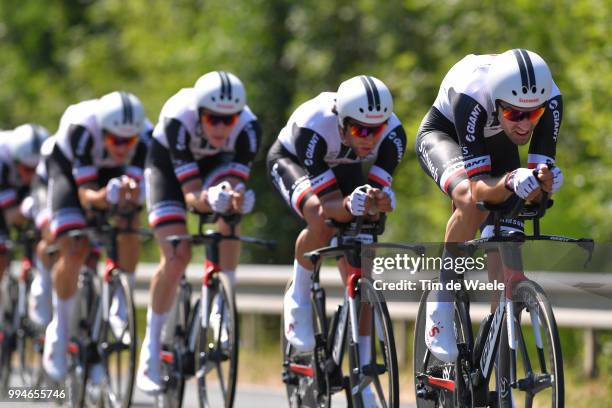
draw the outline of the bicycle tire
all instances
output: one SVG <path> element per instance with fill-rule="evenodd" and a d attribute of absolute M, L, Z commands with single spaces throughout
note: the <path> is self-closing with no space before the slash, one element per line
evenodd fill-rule
<path fill-rule="evenodd" d="M 99 291 L 94 281 L 96 275 L 96 271 L 84 269 L 79 275 L 78 287 L 77 289 L 75 307 L 72 314 L 72 328 L 73 336 L 70 342 L 77 346 L 75 350 L 68 352 L 68 373 L 66 383 L 68 405 L 72 407 L 81 407 L 85 405 L 86 387 L 89 375 L 89 363 L 87 359 L 89 352 L 92 325 L 91 324 L 94 320 L 99 298 Z"/>
<path fill-rule="evenodd" d="M 113 277 L 109 290 L 112 299 L 116 290 L 120 290 L 125 301 L 126 315 L 126 328 L 117 336 L 113 331 L 108 320 L 103 323 L 99 341 L 102 351 L 101 359 L 104 368 L 105 378 L 103 382 L 102 395 L 106 406 L 125 408 L 129 407 L 132 399 L 136 367 L 136 347 L 137 341 L 136 336 L 137 332 L 135 314 L 135 308 L 130 287 L 125 273 L 121 272 Z M 126 365 L 127 371 L 123 370 Z"/>
<path fill-rule="evenodd" d="M 445 408 L 454 408 L 457 397 L 455 392 L 444 390 L 438 390 L 426 385 L 420 389 L 423 384 L 417 376 L 427 373 L 448 380 L 453 380 L 457 386 L 457 362 L 451 364 L 440 361 L 428 351 L 424 338 L 426 321 L 426 309 L 428 301 L 437 301 L 432 297 L 436 295 L 429 290 L 425 290 L 420 299 L 414 331 L 413 340 L 414 347 L 413 354 L 413 374 L 417 408 L 433 408 L 439 406 Z M 471 352 L 473 345 L 473 337 L 468 309 L 465 304 L 455 303 L 455 328 L 457 334 L 461 334 L 460 342 L 464 342 Z M 429 355 L 426 363 L 425 354 Z M 437 282 L 438 278 L 431 281 Z M 422 397 L 418 397 L 421 392 Z"/>
<path fill-rule="evenodd" d="M 209 317 L 209 323 L 205 329 L 201 326 L 201 319 L 196 319 L 199 325 L 196 353 L 196 367 L 198 387 L 199 407 L 219 407 L 232 408 L 234 403 L 238 370 L 239 346 L 239 335 L 238 314 L 235 301 L 235 295 L 232 285 L 227 276 L 220 272 L 216 276 L 217 281 L 215 289 L 210 292 L 208 311 L 212 311 L 213 303 L 219 295 L 221 300 L 221 309 L 219 325 L 215 339 L 215 334 Z M 211 404 L 207 391 L 211 381 L 207 381 L 207 374 L 214 372 L 217 374 L 216 378 L 218 382 L 223 400 Z M 227 379 L 223 374 L 222 362 L 227 361 Z M 227 342 L 222 340 L 225 331 L 227 335 Z M 210 364 L 214 364 L 211 370 Z"/>
<path fill-rule="evenodd" d="M 19 362 L 19 372 L 22 382 L 25 387 L 36 389 L 41 384 L 43 375 L 42 360 L 42 356 L 44 341 L 44 333 L 42 328 L 37 326 L 28 319 L 24 319 L 17 338 L 17 350 Z"/>
<path fill-rule="evenodd" d="M 317 389 L 316 382 L 309 380 L 310 377 L 299 375 L 290 371 L 287 365 L 292 364 L 300 365 L 315 370 L 313 362 L 314 357 L 314 353 L 306 354 L 297 354 L 294 349 L 286 339 L 284 331 L 284 310 L 281 314 L 280 336 L 281 338 L 281 354 L 283 357 L 283 382 L 285 383 L 288 402 L 290 408 L 314 408 L 318 407 L 316 394 L 315 390 Z M 286 285 L 284 293 L 285 294 L 292 284 L 290 279 Z"/>
<path fill-rule="evenodd" d="M 16 307 L 18 299 L 18 281 L 10 274 L 7 275 L 6 288 L 0 288 L 3 291 L 2 296 L 3 307 L 0 307 L 4 313 L 0 318 L 0 323 L 2 326 L 2 343 L 0 351 L 0 395 L 7 395 L 8 389 L 11 385 L 12 357 L 16 347 L 16 333 L 13 323 L 17 312 Z"/>
<path fill-rule="evenodd" d="M 517 363 L 522 362 L 523 366 L 523 373 L 527 375 L 524 365 L 524 357 L 530 358 L 530 363 L 537 354 L 535 346 L 528 349 L 522 327 L 526 322 L 523 316 L 529 316 L 528 310 L 536 308 L 541 328 L 540 333 L 543 334 L 543 356 L 548 358 L 548 361 L 544 361 L 547 370 L 551 376 L 550 395 L 545 398 L 550 399 L 552 408 L 559 408 L 564 407 L 564 378 L 562 354 L 559 335 L 552 307 L 543 289 L 535 282 L 527 280 L 518 283 L 513 289 L 513 295 L 515 319 L 515 324 L 517 331 Z M 512 387 L 511 394 L 515 396 L 524 394 L 526 408 L 530 408 L 537 393 L 531 397 L 529 392 L 520 392 Z M 502 335 L 507 337 L 506 324 L 503 324 Z M 517 366 L 517 381 L 521 380 Z M 502 401 L 501 395 L 498 395 L 498 402 Z M 538 376 L 546 373 L 534 373 Z M 533 324 L 529 317 L 529 325 Z M 537 365 L 532 364 L 532 370 Z M 535 362 L 540 362 L 536 357 Z M 523 350 L 527 351 L 524 355 Z"/>
<path fill-rule="evenodd" d="M 190 295 L 181 293 L 183 287 L 179 287 L 179 291 L 175 302 L 172 308 L 164 329 L 161 333 L 166 333 L 164 341 L 171 341 L 170 345 L 167 343 L 162 346 L 163 350 L 172 354 L 172 362 L 167 362 L 162 359 L 160 366 L 161 376 L 165 384 L 163 392 L 155 396 L 155 407 L 162 408 L 181 408 L 183 401 L 185 385 L 185 378 L 183 364 L 183 357 L 187 349 L 185 339 L 187 327 L 187 318 L 186 314 L 190 309 Z M 170 329 L 172 335 L 168 334 Z"/>
<path fill-rule="evenodd" d="M 374 373 L 372 380 L 373 386 L 373 392 L 377 399 L 377 404 L 385 402 L 384 406 L 395 408 L 399 407 L 399 378 L 397 357 L 392 322 L 385 300 L 374 288 L 370 278 L 360 278 L 360 289 L 361 306 L 360 315 L 363 310 L 364 305 L 370 305 L 371 315 L 371 350 L 372 362 L 364 367 L 365 374 Z M 361 380 L 362 370 L 354 370 L 360 366 L 349 346 L 350 386 L 353 404 L 354 408 L 359 408 L 364 405 L 360 394 L 353 394 L 352 390 L 358 387 Z M 387 387 L 387 393 L 385 393 L 378 374 L 384 374 L 388 372 Z M 350 320 L 349 320 L 347 340 L 347 344 L 351 345 L 350 330 Z M 383 364 L 379 364 L 376 354 L 381 354 Z"/>

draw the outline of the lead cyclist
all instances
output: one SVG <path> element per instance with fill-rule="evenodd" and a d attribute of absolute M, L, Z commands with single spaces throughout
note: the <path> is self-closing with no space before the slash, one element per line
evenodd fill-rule
<path fill-rule="evenodd" d="M 521 198 L 531 201 L 538 198 L 541 192 L 556 193 L 563 184 L 563 175 L 558 165 L 549 171 L 547 164 L 555 164 L 556 146 L 562 115 L 562 98 L 545 61 L 535 52 L 522 49 L 513 49 L 498 55 L 468 55 L 454 65 L 444 78 L 435 102 L 421 123 L 416 140 L 416 151 L 422 168 L 451 199 L 454 210 L 447 224 L 442 265 L 453 265 L 446 260 L 464 255 L 452 244 L 472 240 L 481 226 L 483 237 L 492 235 L 492 220 L 488 213 L 475 207 L 477 202 L 502 203 L 514 193 Z M 437 302 L 427 302 L 425 337 L 427 346 L 434 356 L 445 363 L 454 363 L 458 354 L 453 326 L 454 314 L 452 291 L 442 290 L 437 293 Z M 489 280 L 504 281 L 499 252 L 488 252 Z M 504 219 L 501 224 L 503 231 L 523 232 L 524 224 L 518 220 Z M 527 168 L 521 167 L 518 147 L 529 144 Z M 443 268 L 440 272 L 440 281 L 444 283 L 455 279 L 455 270 Z"/>

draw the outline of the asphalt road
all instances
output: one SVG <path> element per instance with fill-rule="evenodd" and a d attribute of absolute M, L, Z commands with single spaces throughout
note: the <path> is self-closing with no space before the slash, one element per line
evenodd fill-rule
<path fill-rule="evenodd" d="M 255 385 L 244 385 L 242 384 L 238 386 L 234 408 L 276 408 L 287 407 L 287 399 L 284 390 Z M 185 392 L 184 407 L 198 407 L 197 392 L 194 380 L 188 382 Z M 136 389 L 133 401 L 133 407 L 150 407 L 153 403 L 153 398 L 146 395 Z M 334 408 L 346 407 L 346 402 L 342 400 L 342 396 L 338 395 L 334 400 L 332 404 Z M 403 404 L 400 408 L 416 408 L 416 405 Z"/>

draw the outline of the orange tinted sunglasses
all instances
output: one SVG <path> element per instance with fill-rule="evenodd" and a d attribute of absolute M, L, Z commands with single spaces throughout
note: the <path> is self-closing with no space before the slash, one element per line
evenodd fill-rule
<path fill-rule="evenodd" d="M 132 147 L 137 143 L 138 139 L 138 134 L 130 137 L 121 137 L 109 134 L 105 135 L 105 143 L 114 147 L 119 147 L 123 146 Z"/>
<path fill-rule="evenodd" d="M 206 123 L 211 126 L 216 126 L 222 123 L 226 126 L 230 127 L 235 124 L 238 118 L 238 114 L 226 115 L 221 115 L 210 113 L 204 113 L 203 115 Z"/>
<path fill-rule="evenodd" d="M 354 137 L 361 138 L 365 138 L 372 135 L 376 138 L 380 136 L 386 127 L 386 123 L 376 126 L 365 126 L 360 124 L 352 123 L 348 124 L 349 133 Z"/>
<path fill-rule="evenodd" d="M 505 119 L 514 122 L 519 122 L 527 118 L 531 123 L 536 123 L 543 114 L 545 110 L 545 107 L 540 107 L 533 110 L 527 111 L 521 111 L 514 109 L 510 107 L 505 107 L 500 105 L 502 110 L 502 114 Z"/>

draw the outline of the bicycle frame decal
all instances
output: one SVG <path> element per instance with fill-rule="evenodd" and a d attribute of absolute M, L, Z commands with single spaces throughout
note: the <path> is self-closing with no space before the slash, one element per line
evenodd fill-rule
<path fill-rule="evenodd" d="M 500 297 L 500 302 L 493 317 L 486 341 L 484 345 L 480 363 L 481 373 L 484 378 L 488 378 L 491 368 L 491 364 L 497 344 L 500 327 L 504 317 L 506 300 L 503 294 Z"/>
<path fill-rule="evenodd" d="M 289 364 L 288 369 L 289 367 L 289 370 L 297 374 L 309 377 L 314 377 L 314 371 L 312 367 L 310 366 L 301 365 L 297 364 Z"/>
<path fill-rule="evenodd" d="M 344 341 L 349 306 L 347 303 L 346 298 L 342 307 L 340 315 L 339 313 L 339 318 L 332 351 L 332 357 L 334 361 L 337 365 L 340 365 L 341 361 L 342 346 Z"/>

